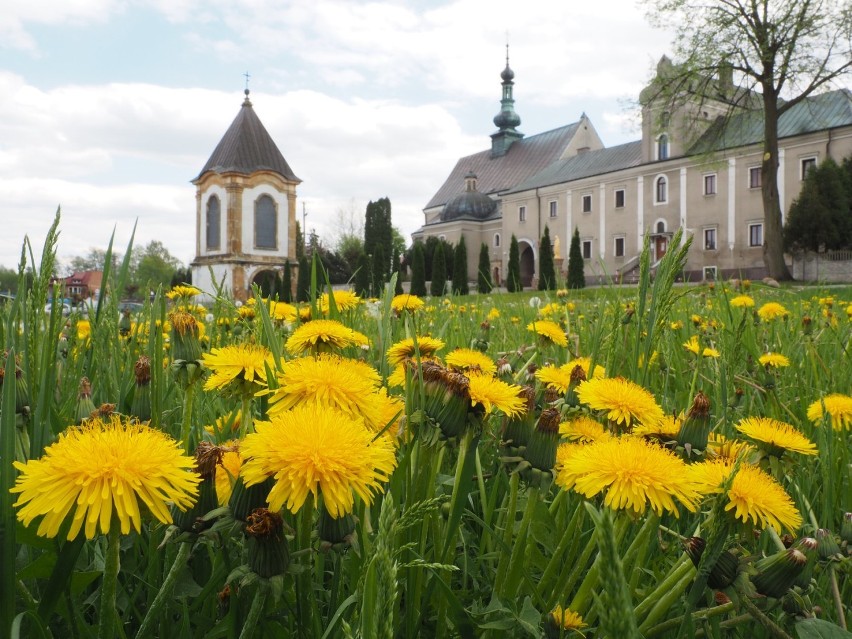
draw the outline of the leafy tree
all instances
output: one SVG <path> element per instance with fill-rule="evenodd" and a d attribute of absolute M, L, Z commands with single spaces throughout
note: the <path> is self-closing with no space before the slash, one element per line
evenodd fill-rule
<path fill-rule="evenodd" d="M 305 240 L 304 236 L 303 231 L 299 222 L 297 220 L 296 225 L 296 230 L 295 249 L 296 253 L 295 257 L 299 260 L 305 255 Z"/>
<path fill-rule="evenodd" d="M 400 258 L 400 252 L 398 246 L 394 246 L 392 264 L 393 273 L 397 275 L 395 283 L 394 294 L 399 295 L 405 293 L 402 284 L 402 274 Z"/>
<path fill-rule="evenodd" d="M 345 235 L 341 237 L 336 246 L 336 252 L 346 261 L 350 268 L 350 272 L 354 272 L 357 268 L 359 256 L 364 252 L 364 243 L 361 236 L 349 235 Z"/>
<path fill-rule="evenodd" d="M 433 256 L 433 269 L 432 278 L 430 286 L 430 294 L 433 296 L 443 296 L 446 288 L 447 277 L 446 272 L 446 264 L 444 256 L 444 244 L 440 241 L 436 246 Z"/>
<path fill-rule="evenodd" d="M 365 218 L 364 233 L 364 249 L 366 253 L 373 256 L 372 267 L 380 273 L 382 283 L 387 281 L 390 266 L 389 259 L 390 255 L 389 250 L 393 243 L 393 230 L 391 220 L 391 204 L 389 198 L 385 197 L 374 202 L 370 201 L 367 206 Z M 376 246 L 380 246 L 384 249 L 381 256 L 376 255 Z M 381 261 L 376 258 L 381 257 Z"/>
<path fill-rule="evenodd" d="M 370 297 L 371 275 L 371 263 L 369 255 L 362 253 L 358 259 L 357 268 L 354 277 L 355 292 L 364 299 Z"/>
<path fill-rule="evenodd" d="M 279 293 L 279 299 L 284 302 L 288 303 L 292 302 L 292 279 L 291 266 L 289 260 L 286 260 L 284 266 L 282 278 L 281 289 Z"/>
<path fill-rule="evenodd" d="M 573 234 L 569 251 L 568 274 L 568 289 L 577 289 L 584 288 L 586 284 L 584 273 L 584 262 L 582 254 L 579 231 L 576 226 Z"/>
<path fill-rule="evenodd" d="M 183 268 L 179 267 L 174 272 L 170 284 L 173 287 L 182 284 L 192 284 L 192 268 L 188 266 Z"/>
<path fill-rule="evenodd" d="M 556 276 L 555 272 L 553 248 L 550 238 L 549 227 L 545 225 L 543 237 L 541 239 L 539 253 L 539 273 L 538 290 L 543 291 L 552 290 L 556 290 Z"/>
<path fill-rule="evenodd" d="M 75 256 L 70 259 L 67 271 L 67 276 L 77 272 L 94 271 L 103 270 L 106 258 L 106 250 L 98 248 L 91 247 L 85 256 Z M 123 257 L 120 253 L 112 252 L 112 267 L 117 267 L 123 261 Z M 141 256 L 141 252 L 135 251 L 131 258 L 132 264 L 132 270 L 135 270 Z M 162 246 L 161 242 L 156 243 Z"/>
<path fill-rule="evenodd" d="M 770 276 L 777 280 L 789 280 L 791 276 L 784 260 L 781 208 L 778 186 L 779 144 L 778 119 L 807 97 L 826 87 L 852 69 L 852 50 L 848 33 L 852 28 L 852 14 L 847 3 L 811 0 L 645 0 L 652 21 L 667 28 L 676 27 L 675 46 L 676 54 L 683 62 L 665 83 L 665 94 L 670 97 L 690 95 L 728 105 L 729 110 L 755 99 L 760 101 L 763 119 L 762 195 L 764 218 L 764 261 Z M 743 90 L 720 93 L 720 88 L 734 73 Z"/>
<path fill-rule="evenodd" d="M 515 292 L 523 290 L 521 283 L 520 272 L 520 262 L 518 242 L 514 234 L 511 237 L 508 266 L 506 277 L 506 286 L 508 292 Z"/>
<path fill-rule="evenodd" d="M 414 243 L 413 247 L 412 264 L 412 274 L 410 290 L 411 294 L 424 298 L 427 294 L 425 272 L 425 264 L 424 247 L 423 243 L 418 241 Z"/>
<path fill-rule="evenodd" d="M 830 250 L 852 248 L 852 216 L 850 216 L 850 199 L 845 172 L 830 156 L 822 163 L 809 171 L 805 178 L 800 194 L 792 204 L 786 220 L 784 242 L 786 250 L 805 250 L 818 251 L 822 248 Z"/>
<path fill-rule="evenodd" d="M 454 295 L 469 295 L 469 290 L 467 260 L 467 254 L 464 236 L 462 235 L 454 250 L 454 261 L 452 285 Z"/>
<path fill-rule="evenodd" d="M 487 294 L 491 292 L 493 285 L 491 278 L 489 249 L 487 243 L 482 243 L 479 258 L 477 282 L 477 289 L 479 293 Z"/>
<path fill-rule="evenodd" d="M 169 287 L 175 272 L 182 264 L 173 256 L 169 252 L 160 241 L 153 240 L 141 250 L 139 259 L 133 279 L 136 286 L 142 290 L 153 290 L 160 286 Z"/>
<path fill-rule="evenodd" d="M 382 244 L 375 244 L 371 261 L 372 271 L 372 288 L 374 297 L 381 297 L 387 277 L 387 273 L 384 265 L 388 263 L 385 257 L 385 251 Z"/>
<path fill-rule="evenodd" d="M 303 253 L 298 262 L 298 268 L 296 292 L 296 302 L 306 302 L 310 300 L 311 274 L 311 265 L 307 256 Z"/>
<path fill-rule="evenodd" d="M 18 273 L 16 270 L 0 266 L 0 293 L 5 293 L 16 294 L 18 286 Z"/>

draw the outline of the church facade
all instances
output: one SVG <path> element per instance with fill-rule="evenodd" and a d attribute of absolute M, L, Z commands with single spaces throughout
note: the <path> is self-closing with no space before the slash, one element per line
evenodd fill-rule
<path fill-rule="evenodd" d="M 255 112 L 247 90 L 241 109 L 199 174 L 192 182 L 196 187 L 196 256 L 191 264 L 193 284 L 209 296 L 219 290 L 242 302 L 250 296 L 252 284 L 268 284 L 282 268 L 286 260 L 295 263 L 296 244 L 296 187 L 302 182 L 293 172 Z"/>
<path fill-rule="evenodd" d="M 752 110 L 728 115 L 723 92 L 737 90 L 729 80 L 718 79 L 719 101 L 685 102 L 676 109 L 655 99 L 652 88 L 671 71 L 671 63 L 665 56 L 658 65 L 656 78 L 642 94 L 642 139 L 606 148 L 585 113 L 574 123 L 527 138 L 517 130 L 521 120 L 514 111 L 514 74 L 507 63 L 501 75 L 503 94 L 490 149 L 459 159 L 448 178 L 424 208 L 424 225 L 413 234 L 415 241 L 439 236 L 456 245 L 463 235 L 468 249 L 468 278 L 475 281 L 481 242 L 490 248 L 492 281 L 501 285 L 508 263 L 510 240 L 513 234 L 519 242 L 522 284 L 535 285 L 540 240 L 547 225 L 563 272 L 567 269 L 567 247 L 576 228 L 579 232 L 587 282 L 598 283 L 610 277 L 630 281 L 637 273 L 642 246 L 648 235 L 654 264 L 664 256 L 678 227 L 694 238 L 688 256 L 685 277 L 694 280 L 734 277 L 759 278 L 766 275 L 763 259 L 763 209 L 761 189 L 762 115 Z M 838 162 L 852 153 L 852 92 L 840 90 L 810 97 L 783 114 L 779 123 L 780 148 L 778 181 L 783 214 L 790 208 L 809 169 L 830 156 Z"/>

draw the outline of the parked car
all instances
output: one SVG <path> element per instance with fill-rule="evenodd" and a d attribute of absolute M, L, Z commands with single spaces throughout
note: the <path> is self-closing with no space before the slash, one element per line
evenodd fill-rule
<path fill-rule="evenodd" d="M 65 302 L 57 302 L 56 305 L 59 312 L 64 316 L 70 315 L 72 309 L 70 304 Z M 48 302 L 44 309 L 45 313 L 50 313 L 54 305 L 54 302 Z"/>

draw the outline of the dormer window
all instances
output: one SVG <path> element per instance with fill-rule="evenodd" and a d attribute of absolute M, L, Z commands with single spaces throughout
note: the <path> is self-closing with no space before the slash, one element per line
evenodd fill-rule
<path fill-rule="evenodd" d="M 662 134 L 658 137 L 657 144 L 657 160 L 665 160 L 669 158 L 669 140 L 667 134 Z"/>

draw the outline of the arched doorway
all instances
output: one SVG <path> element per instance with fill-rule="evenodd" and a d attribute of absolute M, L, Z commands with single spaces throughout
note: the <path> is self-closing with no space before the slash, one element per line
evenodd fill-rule
<path fill-rule="evenodd" d="M 526 243 L 522 243 L 522 248 L 520 248 L 520 271 L 521 283 L 523 287 L 531 287 L 533 278 L 535 271 L 535 261 L 532 247 Z"/>
<path fill-rule="evenodd" d="M 252 277 L 252 285 L 256 285 L 259 289 L 263 297 L 271 297 L 276 291 L 276 271 L 272 270 L 260 270 Z"/>

